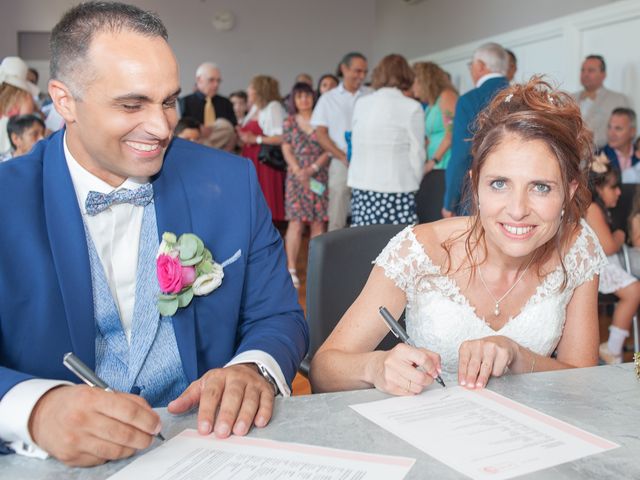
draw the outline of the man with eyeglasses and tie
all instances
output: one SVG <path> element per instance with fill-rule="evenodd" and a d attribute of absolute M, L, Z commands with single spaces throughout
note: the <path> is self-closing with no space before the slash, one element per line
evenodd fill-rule
<path fill-rule="evenodd" d="M 133 6 L 107 1 L 82 3 L 67 12 L 52 32 L 50 96 L 67 127 L 41 142 L 20 160 L 0 163 L 0 249 L 0 454 L 13 452 L 42 457 L 49 454 L 70 465 L 90 466 L 129 456 L 148 447 L 162 426 L 152 407 L 166 407 L 174 415 L 198 408 L 198 432 L 222 437 L 246 434 L 252 426 L 263 427 L 270 420 L 276 394 L 288 395 L 295 372 L 308 347 L 307 327 L 287 267 L 282 241 L 273 224 L 250 161 L 171 136 L 177 121 L 176 102 L 180 92 L 178 65 L 167 40 L 167 31 L 158 16 Z M 197 235 L 212 254 L 221 283 L 168 313 L 160 308 L 161 263 L 169 257 L 159 251 L 161 238 L 172 238 L 164 233 Z M 71 351 L 114 391 L 81 385 L 61 361 Z M 195 273 L 179 264 L 173 275 L 177 284 L 194 282 L 183 276 Z"/>
<path fill-rule="evenodd" d="M 180 108 L 182 117 L 190 117 L 200 121 L 202 125 L 202 135 L 203 143 L 209 146 L 230 151 L 234 149 L 236 140 L 235 129 L 237 122 L 232 103 L 225 97 L 217 94 L 222 80 L 220 70 L 216 64 L 209 62 L 205 62 L 200 65 L 196 71 L 196 87 L 197 91 L 180 99 Z"/>

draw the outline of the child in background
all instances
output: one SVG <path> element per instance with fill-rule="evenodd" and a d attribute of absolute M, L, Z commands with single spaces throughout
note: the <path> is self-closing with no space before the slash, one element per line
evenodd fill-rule
<path fill-rule="evenodd" d="M 7 130 L 12 150 L 7 156 L 0 160 L 5 160 L 27 154 L 38 141 L 44 138 L 45 130 L 44 123 L 41 118 L 33 114 L 25 114 L 23 115 L 16 115 L 9 118 L 7 125 Z"/>
<path fill-rule="evenodd" d="M 619 177 L 617 170 L 613 169 L 608 160 L 603 154 L 594 159 L 589 176 L 589 185 L 592 195 L 592 202 L 587 210 L 586 221 L 596 234 L 605 253 L 609 258 L 609 264 L 601 270 L 600 275 L 599 292 L 606 294 L 612 293 L 619 298 L 614 310 L 612 324 L 609 328 L 609 336 L 608 341 L 601 344 L 599 350 L 600 358 L 607 364 L 622 363 L 622 351 L 624 342 L 629 335 L 632 319 L 640 305 L 640 282 L 634 277 L 623 269 L 615 256 L 625 242 L 625 233 L 621 230 L 612 231 L 608 209 L 615 207 L 620 196 Z"/>
<path fill-rule="evenodd" d="M 201 128 L 202 124 L 197 119 L 190 117 L 182 117 L 178 122 L 175 127 L 174 134 L 176 137 L 195 142 L 200 143 L 202 136 Z"/>

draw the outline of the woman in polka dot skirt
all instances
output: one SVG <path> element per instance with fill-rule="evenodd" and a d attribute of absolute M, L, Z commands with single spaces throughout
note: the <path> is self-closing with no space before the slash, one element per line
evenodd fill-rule
<path fill-rule="evenodd" d="M 373 85 L 375 92 L 359 99 L 355 105 L 352 124 L 352 154 L 348 176 L 348 184 L 352 189 L 352 226 L 376 224 L 412 224 L 417 222 L 415 194 L 419 187 L 425 161 L 424 134 L 424 112 L 421 105 L 410 97 L 415 74 L 403 56 L 393 54 L 383 58 L 373 71 Z"/>

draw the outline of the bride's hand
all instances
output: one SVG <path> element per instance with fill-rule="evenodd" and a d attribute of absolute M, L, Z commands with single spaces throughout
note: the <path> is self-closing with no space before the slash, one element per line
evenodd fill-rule
<path fill-rule="evenodd" d="M 395 395 L 411 395 L 420 393 L 424 388 L 433 383 L 434 379 L 441 371 L 441 365 L 440 356 L 436 353 L 423 349 L 412 347 L 405 344 L 398 344 L 392 350 L 375 352 L 374 359 L 370 364 L 370 381 L 378 390 Z"/>
<path fill-rule="evenodd" d="M 484 388 L 492 375 L 498 377 L 504 375 L 515 358 L 518 351 L 518 345 L 512 340 L 503 336 L 488 336 L 480 339 L 465 341 L 460 345 L 459 352 L 458 381 L 460 385 L 471 389 L 476 388 Z"/>

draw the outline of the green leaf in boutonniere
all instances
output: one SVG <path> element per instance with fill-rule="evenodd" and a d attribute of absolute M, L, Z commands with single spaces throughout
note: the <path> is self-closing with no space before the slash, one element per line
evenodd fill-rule
<path fill-rule="evenodd" d="M 193 235 L 189 234 L 184 234 L 180 236 L 178 242 L 179 254 L 181 262 L 191 259 L 196 255 L 197 251 L 197 243 Z"/>
<path fill-rule="evenodd" d="M 159 312 L 162 316 L 173 316 L 177 310 L 179 306 L 179 302 L 178 295 L 172 294 L 161 294 L 158 298 L 158 302 L 157 304 Z"/>
<path fill-rule="evenodd" d="M 188 306 L 191 301 L 192 300 L 194 295 L 193 290 L 190 286 L 177 295 L 178 305 L 179 308 L 182 308 Z"/>

